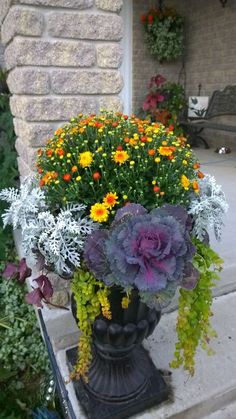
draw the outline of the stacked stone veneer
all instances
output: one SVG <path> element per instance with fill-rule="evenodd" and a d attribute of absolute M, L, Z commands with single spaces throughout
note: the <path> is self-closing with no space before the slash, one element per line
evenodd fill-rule
<path fill-rule="evenodd" d="M 17 136 L 16 147 L 19 155 L 18 162 L 21 175 L 26 175 L 32 169 L 35 156 L 35 148 L 43 146 L 55 129 L 62 125 L 71 117 L 81 112 L 86 113 L 96 113 L 101 108 L 117 110 L 122 110 L 122 104 L 119 94 L 123 86 L 123 81 L 119 70 L 122 60 L 122 50 L 120 43 L 123 33 L 122 19 L 119 15 L 122 5 L 122 0 L 1 0 L 2 40 L 6 47 L 5 52 L 5 60 L 6 66 L 9 71 L 8 82 L 9 89 L 13 95 L 11 99 L 11 109 L 14 116 L 14 125 Z"/>

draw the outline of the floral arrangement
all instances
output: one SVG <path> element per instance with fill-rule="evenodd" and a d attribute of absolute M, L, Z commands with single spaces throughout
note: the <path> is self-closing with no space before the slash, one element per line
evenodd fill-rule
<path fill-rule="evenodd" d="M 184 18 L 177 14 L 175 9 L 166 7 L 162 9 L 157 9 L 153 8 L 149 10 L 147 14 L 141 16 L 141 21 L 144 27 L 146 34 L 146 40 L 151 54 L 161 62 L 166 61 L 172 61 L 177 59 L 183 54 L 184 46 Z"/>
<path fill-rule="evenodd" d="M 50 303 L 53 289 L 46 272 L 53 269 L 62 276 L 72 277 L 71 288 L 76 302 L 78 322 L 82 333 L 79 344 L 79 357 L 74 376 L 86 378 L 92 357 L 91 346 L 93 321 L 101 314 L 109 320 L 112 316 L 109 301 L 110 289 L 115 286 L 123 293 L 122 308 L 127 308 L 130 302 L 132 290 L 138 290 L 140 299 L 150 306 L 160 310 L 170 302 L 177 288 L 180 287 L 180 302 L 177 326 L 178 340 L 172 367 L 183 365 L 192 375 L 194 371 L 194 356 L 199 343 L 208 348 L 209 338 L 214 335 L 210 325 L 212 295 L 211 290 L 222 262 L 207 242 L 207 232 L 211 226 L 219 239 L 227 206 L 223 192 L 212 177 L 201 172 L 199 163 L 183 137 L 177 137 L 172 130 L 159 123 L 110 112 L 103 112 L 99 115 L 80 115 L 56 131 L 43 149 L 38 150 L 37 173 L 34 178 L 28 178 L 22 184 L 19 191 L 11 188 L 0 191 L 0 199 L 7 201 L 9 205 L 3 216 L 4 225 L 10 224 L 22 229 L 23 245 L 26 257 L 42 267 L 42 274 L 33 281 L 33 290 L 26 295 L 27 301 L 41 307 L 45 303 Z M 24 261 L 22 267 L 13 266 L 6 270 L 6 277 L 10 278 L 26 269 Z"/>
<path fill-rule="evenodd" d="M 179 132 L 178 122 L 178 118 L 181 113 L 186 105 L 186 102 L 184 88 L 180 84 L 172 82 L 167 82 L 163 76 L 158 74 L 158 75 L 152 77 L 150 81 L 148 86 L 149 92 L 146 97 L 142 108 L 145 113 L 146 117 L 150 117 L 152 121 L 156 121 L 161 123 L 167 126 L 171 125 L 175 130 L 175 132 Z"/>

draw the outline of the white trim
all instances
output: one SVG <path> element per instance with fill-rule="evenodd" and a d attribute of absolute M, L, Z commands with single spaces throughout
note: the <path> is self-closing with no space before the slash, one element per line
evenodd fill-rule
<path fill-rule="evenodd" d="M 123 38 L 121 42 L 121 45 L 123 49 L 123 60 L 120 69 L 123 78 L 124 86 L 120 94 L 120 96 L 123 102 L 123 112 L 129 115 L 132 111 L 132 68 L 133 34 L 133 0 L 124 0 L 122 10 L 120 14 L 123 19 L 124 27 L 124 33 Z"/>

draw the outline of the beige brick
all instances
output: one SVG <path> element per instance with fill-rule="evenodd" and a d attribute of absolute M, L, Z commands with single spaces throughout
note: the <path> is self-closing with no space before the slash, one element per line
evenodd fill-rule
<path fill-rule="evenodd" d="M 93 0 L 16 0 L 19 2 L 18 3 L 22 4 L 42 6 L 59 7 L 68 8 L 85 9 L 90 7 L 93 6 Z"/>
<path fill-rule="evenodd" d="M 117 43 L 107 43 L 105 44 L 96 45 L 97 59 L 97 63 L 98 67 L 105 68 L 119 68 L 122 62 L 123 52 L 121 45 Z"/>
<path fill-rule="evenodd" d="M 10 4 L 11 4 L 11 0 L 1 0 L 0 15 L 0 25 L 1 25 L 5 18 L 9 10 Z"/>
<path fill-rule="evenodd" d="M 22 120 L 18 118 L 14 118 L 14 125 L 15 131 L 17 136 L 27 139 L 28 144 L 33 147 L 41 147 L 45 145 L 47 140 L 52 137 L 53 133 L 58 127 L 58 123 L 41 123 L 27 122 Z M 63 121 L 59 122 L 59 125 L 63 125 Z"/>
<path fill-rule="evenodd" d="M 20 157 L 18 157 L 17 160 L 18 168 L 21 178 L 24 178 L 25 176 L 32 175 L 34 174 L 33 169 L 26 164 L 24 160 Z"/>
<path fill-rule="evenodd" d="M 42 36 L 44 26 L 43 15 L 37 10 L 33 11 L 25 8 L 16 6 L 17 7 L 11 7 L 7 16 L 3 24 L 1 33 L 2 37 L 2 42 L 5 44 L 9 42 L 15 35 L 38 36 Z"/>
<path fill-rule="evenodd" d="M 95 4 L 99 10 L 100 9 L 107 11 L 118 12 L 121 10 L 121 9 L 123 5 L 123 0 L 95 0 Z"/>
<path fill-rule="evenodd" d="M 14 116 L 24 119 L 27 121 L 54 121 L 61 120 L 66 121 L 79 113 L 96 113 L 97 103 L 95 98 L 79 97 L 80 96 L 68 97 L 38 97 L 20 96 L 14 95 L 10 101 L 11 110 Z"/>
<path fill-rule="evenodd" d="M 99 99 L 99 109 L 104 109 L 113 111 L 118 112 L 122 112 L 123 110 L 123 104 L 121 99 L 117 96 L 106 96 L 108 97 L 103 97 Z"/>
<path fill-rule="evenodd" d="M 48 32 L 50 36 L 64 38 L 62 37 L 79 39 L 102 40 L 121 40 L 123 31 L 122 20 L 121 16 L 110 14 L 75 13 L 77 12 L 69 13 L 55 12 L 48 15 Z"/>
<path fill-rule="evenodd" d="M 19 136 L 16 140 L 15 144 L 15 148 L 20 158 L 24 161 L 26 165 L 33 169 L 35 168 L 35 164 L 37 157 L 36 149 L 30 148 L 25 140 L 26 139 L 20 139 Z"/>
<path fill-rule="evenodd" d="M 106 71 L 90 70 L 69 71 L 63 70 L 57 70 L 52 73 L 51 77 L 52 89 L 54 93 L 59 94 L 88 94 L 86 95 L 95 94 L 112 94 L 120 92 L 123 86 L 123 81 L 119 71 L 115 70 Z"/>
<path fill-rule="evenodd" d="M 42 39 L 36 40 L 15 38 L 11 44 L 6 48 L 5 57 L 6 67 L 9 69 L 15 66 L 20 65 L 48 66 L 61 66 L 65 67 L 69 66 L 76 67 L 92 66 L 95 62 L 95 46 L 85 42 L 77 42 L 64 40 L 58 41 L 57 40 L 47 41 Z"/>
<path fill-rule="evenodd" d="M 50 80 L 48 72 L 46 70 L 42 70 L 35 68 L 27 68 L 19 67 L 11 71 L 8 77 L 7 82 L 11 93 L 20 94 L 48 94 L 50 90 Z"/>

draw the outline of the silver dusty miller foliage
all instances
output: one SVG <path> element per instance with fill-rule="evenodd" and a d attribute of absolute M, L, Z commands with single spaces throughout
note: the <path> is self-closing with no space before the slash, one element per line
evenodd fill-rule
<path fill-rule="evenodd" d="M 80 204 L 69 204 L 54 214 L 50 210 L 46 204 L 44 192 L 36 186 L 35 178 L 26 178 L 23 182 L 19 190 L 13 188 L 5 189 L 0 192 L 0 199 L 7 202 L 11 205 L 2 215 L 4 226 L 8 224 L 12 225 L 14 229 L 18 228 L 22 228 L 23 248 L 25 253 L 32 261 L 36 262 L 39 255 L 43 255 L 46 265 L 53 267 L 57 273 L 71 274 L 71 267 L 80 267 L 80 254 L 84 245 L 84 240 L 87 235 L 92 233 L 96 225 L 83 214 L 86 207 Z"/>
<path fill-rule="evenodd" d="M 223 221 L 223 215 L 228 211 L 228 205 L 226 201 L 225 195 L 222 190 L 221 185 L 217 185 L 214 177 L 208 174 L 204 178 L 199 181 L 200 191 L 199 195 L 195 195 L 195 196 L 191 201 L 188 212 L 192 215 L 194 222 L 193 233 L 199 240 L 204 240 L 206 232 L 210 228 L 214 228 L 215 238 L 220 241 L 222 228 L 224 224 Z"/>
<path fill-rule="evenodd" d="M 40 188 L 36 186 L 36 181 L 34 177 L 26 177 L 22 183 L 20 189 L 10 188 L 3 189 L 0 193 L 0 199 L 5 201 L 10 204 L 10 208 L 6 209 L 2 217 L 4 227 L 8 224 L 12 225 L 14 229 L 20 228 L 24 229 L 24 227 L 28 224 L 30 220 L 34 220 L 38 213 L 46 209 L 45 197 L 44 193 Z"/>

